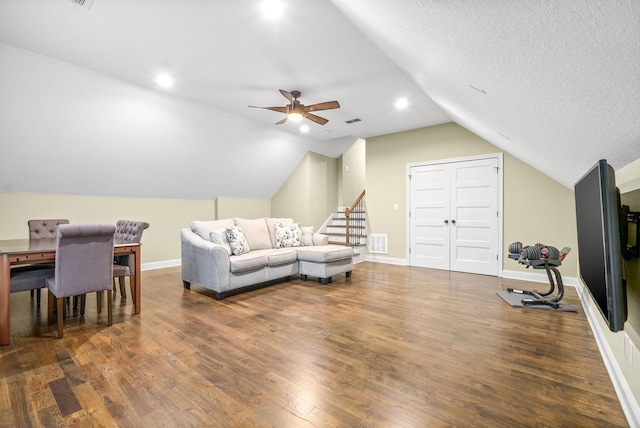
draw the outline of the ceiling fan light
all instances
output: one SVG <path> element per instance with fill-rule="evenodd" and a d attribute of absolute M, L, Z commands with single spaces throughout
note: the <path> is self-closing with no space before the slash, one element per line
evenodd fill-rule
<path fill-rule="evenodd" d="M 173 77 L 167 74 L 160 74 L 156 76 L 156 83 L 160 86 L 165 88 L 169 88 L 173 86 L 174 82 Z"/>
<path fill-rule="evenodd" d="M 303 115 L 297 112 L 296 112 L 289 113 L 288 118 L 288 119 L 294 122 L 299 122 L 303 119 Z"/>
<path fill-rule="evenodd" d="M 262 0 L 262 6 L 263 12 L 266 17 L 272 19 L 279 18 L 283 13 L 284 8 L 281 0 Z"/>

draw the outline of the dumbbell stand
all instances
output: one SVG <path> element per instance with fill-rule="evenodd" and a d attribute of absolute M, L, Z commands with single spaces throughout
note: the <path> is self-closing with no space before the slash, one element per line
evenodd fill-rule
<path fill-rule="evenodd" d="M 517 293 L 532 296 L 531 298 L 523 298 L 521 301 L 522 304 L 527 306 L 532 305 L 545 305 L 550 306 L 555 309 L 558 309 L 560 305 L 559 303 L 562 299 L 564 294 L 564 288 L 561 275 L 557 267 L 561 265 L 561 260 L 551 259 L 531 260 L 518 258 L 519 263 L 535 269 L 545 269 L 548 277 L 550 286 L 549 290 L 543 293 L 536 290 L 525 290 L 510 288 L 506 290 L 511 293 Z M 557 286 L 558 291 L 555 297 L 553 294 Z M 517 258 L 509 255 L 510 258 Z"/>

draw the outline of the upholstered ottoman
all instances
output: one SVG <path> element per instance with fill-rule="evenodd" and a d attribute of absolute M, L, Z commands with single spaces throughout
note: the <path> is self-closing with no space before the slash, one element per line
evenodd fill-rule
<path fill-rule="evenodd" d="M 320 278 L 319 279 L 323 285 L 331 281 L 331 277 L 341 273 L 345 273 L 347 278 L 350 278 L 353 267 L 353 251 L 351 247 L 328 244 L 330 245 L 296 247 L 298 257 L 299 267 L 299 273 L 302 280 L 307 280 L 308 275 Z"/>

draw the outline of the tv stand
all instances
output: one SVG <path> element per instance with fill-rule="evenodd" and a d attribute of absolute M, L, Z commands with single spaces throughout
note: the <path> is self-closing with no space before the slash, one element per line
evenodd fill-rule
<path fill-rule="evenodd" d="M 561 265 L 564 259 L 571 249 L 566 247 L 559 251 L 552 247 L 545 246 L 541 244 L 532 247 L 533 251 L 525 251 L 520 243 L 514 243 L 509 246 L 509 258 L 516 260 L 528 268 L 539 269 L 545 269 L 549 280 L 549 289 L 545 292 L 540 292 L 536 290 L 526 290 L 511 288 L 507 288 L 507 292 L 512 293 L 518 293 L 531 297 L 525 297 L 520 301 L 524 306 L 542 305 L 549 306 L 554 309 L 558 309 L 561 301 L 564 295 L 564 287 L 561 275 L 557 267 Z M 553 295 L 557 287 L 557 294 Z M 513 251 L 520 249 L 518 252 Z M 558 254 L 557 258 L 554 256 Z"/>

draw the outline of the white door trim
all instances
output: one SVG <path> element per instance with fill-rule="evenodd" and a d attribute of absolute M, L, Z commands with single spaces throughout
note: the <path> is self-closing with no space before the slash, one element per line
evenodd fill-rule
<path fill-rule="evenodd" d="M 406 256 L 407 264 L 410 265 L 411 261 L 410 253 L 411 241 L 411 231 L 409 215 L 411 204 L 411 185 L 410 178 L 411 168 L 415 167 L 435 165 L 437 164 L 463 162 L 472 160 L 493 159 L 497 159 L 498 171 L 498 259 L 497 276 L 502 278 L 503 266 L 503 231 L 504 227 L 503 220 L 503 213 L 504 207 L 503 202 L 504 184 L 503 180 L 504 176 L 503 157 L 503 153 L 488 154 L 455 158 L 444 159 L 429 161 L 414 162 L 406 164 L 406 205 L 407 209 L 406 234 Z"/>

